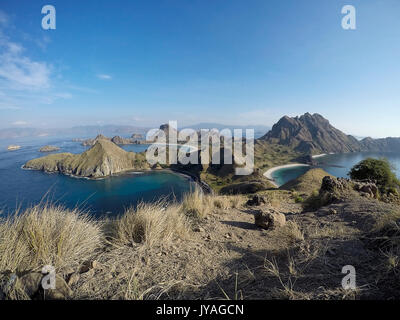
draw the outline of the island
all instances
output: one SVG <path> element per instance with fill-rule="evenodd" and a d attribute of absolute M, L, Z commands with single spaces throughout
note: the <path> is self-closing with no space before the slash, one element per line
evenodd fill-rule
<path fill-rule="evenodd" d="M 12 151 L 17 150 L 21 148 L 21 146 L 17 145 L 12 145 L 8 146 L 7 150 Z"/>
<path fill-rule="evenodd" d="M 26 169 L 40 170 L 51 173 L 56 172 L 74 176 L 90 178 L 100 178 L 123 172 L 135 170 L 146 170 L 150 169 L 145 157 L 145 153 L 138 153 L 128 152 L 122 149 L 112 142 L 107 139 L 99 138 L 93 146 L 88 150 L 80 154 L 62 153 L 54 154 L 29 161 L 22 167 Z"/>
<path fill-rule="evenodd" d="M 42 147 L 39 150 L 39 152 L 48 152 L 59 151 L 60 149 L 59 147 L 47 145 Z"/>
<path fill-rule="evenodd" d="M 124 138 L 120 136 L 115 136 L 112 138 L 107 137 L 101 134 L 99 134 L 95 138 L 85 139 L 87 140 L 78 139 L 74 139 L 75 142 L 80 142 L 84 146 L 93 146 L 99 139 L 108 140 L 113 142 L 118 145 L 142 144 L 147 144 L 148 142 L 144 140 L 139 140 L 135 138 Z"/>

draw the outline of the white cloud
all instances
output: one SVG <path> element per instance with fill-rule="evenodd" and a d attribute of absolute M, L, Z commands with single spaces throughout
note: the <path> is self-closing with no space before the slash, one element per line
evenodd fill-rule
<path fill-rule="evenodd" d="M 102 80 L 110 80 L 113 78 L 109 75 L 105 74 L 98 74 L 97 77 Z"/>
<path fill-rule="evenodd" d="M 42 104 L 51 104 L 60 99 L 69 99 L 73 96 L 63 90 L 59 90 L 55 81 L 57 78 L 55 74 L 52 65 L 45 61 L 40 61 L 29 56 L 29 52 L 25 49 L 23 45 L 12 40 L 12 35 L 15 34 L 16 26 L 10 24 L 10 20 L 6 13 L 0 10 L 0 110 L 16 110 L 23 109 L 27 107 L 36 107 Z M 31 42 L 35 39 L 25 35 L 24 39 Z M 45 37 L 42 40 L 47 43 L 51 41 Z"/>
<path fill-rule="evenodd" d="M 23 121 L 19 120 L 21 121 L 16 121 L 12 123 L 12 125 L 19 126 L 27 125 L 29 123 L 25 121 Z"/>
<path fill-rule="evenodd" d="M 49 88 L 50 84 L 50 67 L 44 62 L 33 61 L 23 53 L 24 50 L 22 46 L 3 38 L 4 39 L 0 39 L 0 47 L 3 52 L 0 56 L 0 75 L 1 83 L 9 88 L 17 90 L 36 90 Z"/>

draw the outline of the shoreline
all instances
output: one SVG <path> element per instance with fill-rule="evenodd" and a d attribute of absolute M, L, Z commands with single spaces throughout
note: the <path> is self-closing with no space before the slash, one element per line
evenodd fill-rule
<path fill-rule="evenodd" d="M 274 167 L 271 168 L 266 171 L 263 175 L 265 177 L 276 187 L 279 188 L 279 187 L 272 175 L 275 171 L 286 168 L 297 167 L 301 167 L 305 166 L 310 167 L 310 165 L 309 164 L 295 163 L 290 163 L 292 164 L 287 164 Z"/>
<path fill-rule="evenodd" d="M 314 155 L 313 154 L 312 159 L 314 159 L 326 156 L 327 155 L 329 155 L 327 153 L 323 153 L 321 154 Z"/>

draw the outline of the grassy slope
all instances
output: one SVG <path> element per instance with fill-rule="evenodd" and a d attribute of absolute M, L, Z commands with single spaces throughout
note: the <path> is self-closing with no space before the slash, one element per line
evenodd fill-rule
<path fill-rule="evenodd" d="M 311 195 L 314 191 L 318 191 L 322 183 L 322 179 L 326 176 L 332 176 L 322 169 L 316 168 L 308 171 L 304 174 L 297 178 L 288 182 L 279 188 L 285 190 L 293 190 L 299 193 L 304 194 Z"/>

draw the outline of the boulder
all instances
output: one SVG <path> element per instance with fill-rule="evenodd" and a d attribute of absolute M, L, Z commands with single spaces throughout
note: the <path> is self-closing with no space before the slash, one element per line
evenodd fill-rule
<path fill-rule="evenodd" d="M 255 225 L 263 229 L 267 230 L 271 230 L 280 227 L 284 226 L 286 223 L 286 218 L 284 214 L 277 212 L 271 210 L 267 212 L 260 210 L 258 210 L 254 215 L 255 221 Z"/>
<path fill-rule="evenodd" d="M 320 190 L 320 193 L 335 193 L 344 191 L 348 189 L 349 187 L 350 181 L 349 179 L 341 178 L 336 178 L 331 176 L 327 176 L 323 178 Z"/>
<path fill-rule="evenodd" d="M 245 205 L 252 206 L 259 206 L 266 203 L 265 199 L 261 196 L 259 195 L 255 195 L 245 203 L 247 204 Z"/>

